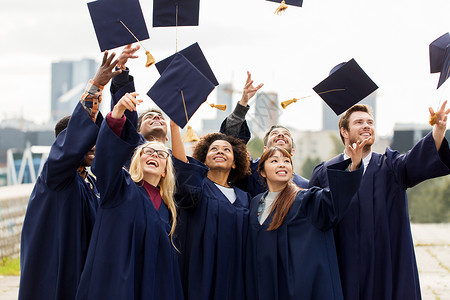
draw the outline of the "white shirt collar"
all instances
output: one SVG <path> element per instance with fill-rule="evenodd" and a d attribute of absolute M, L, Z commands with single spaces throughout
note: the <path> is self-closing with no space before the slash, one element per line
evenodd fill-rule
<path fill-rule="evenodd" d="M 364 169 L 363 174 L 364 174 L 369 163 L 372 156 L 373 151 L 370 151 L 370 152 L 367 156 L 363 158 Z M 345 152 L 344 150 L 344 159 L 348 159 L 350 158 Z"/>

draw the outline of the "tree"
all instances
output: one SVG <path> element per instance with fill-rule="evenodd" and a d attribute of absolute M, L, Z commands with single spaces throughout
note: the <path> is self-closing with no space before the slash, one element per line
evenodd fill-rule
<path fill-rule="evenodd" d="M 441 177 L 426 181 L 412 188 L 407 190 L 408 202 L 410 217 L 412 222 L 421 223 L 450 222 L 450 179 L 447 177 Z"/>
<path fill-rule="evenodd" d="M 318 164 L 322 162 L 319 157 L 314 157 L 312 158 L 308 156 L 304 162 L 301 169 L 301 175 L 306 178 L 309 179 L 311 176 L 314 169 Z"/>
<path fill-rule="evenodd" d="M 263 146 L 264 148 L 263 140 L 257 137 L 253 137 L 247 144 L 247 149 L 250 153 L 253 159 L 261 156 L 263 152 Z"/>

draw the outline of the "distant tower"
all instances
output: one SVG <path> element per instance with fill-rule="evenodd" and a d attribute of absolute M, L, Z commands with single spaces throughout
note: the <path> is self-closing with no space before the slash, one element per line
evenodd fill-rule
<path fill-rule="evenodd" d="M 51 95 L 51 118 L 53 122 L 57 121 L 63 117 L 72 113 L 73 110 L 80 98 L 88 81 L 95 75 L 97 65 L 95 59 L 84 59 L 79 61 L 65 61 L 52 63 Z"/>
<path fill-rule="evenodd" d="M 322 122 L 322 130 L 337 130 L 338 128 L 338 123 L 340 116 L 336 116 L 336 115 L 326 103 L 322 102 L 322 111 L 323 115 Z M 377 124 L 376 119 L 376 100 L 377 92 L 374 92 L 359 102 L 359 104 L 364 104 L 368 105 L 372 108 L 372 112 L 374 117 L 375 125 Z"/>
<path fill-rule="evenodd" d="M 254 103 L 255 110 L 254 113 L 254 118 L 252 118 L 252 130 L 256 132 L 258 135 L 263 136 L 264 134 L 270 127 L 279 123 L 279 119 L 280 111 L 278 101 L 278 94 L 274 92 L 270 92 L 266 93 L 265 92 L 261 92 L 256 95 L 256 99 Z"/>

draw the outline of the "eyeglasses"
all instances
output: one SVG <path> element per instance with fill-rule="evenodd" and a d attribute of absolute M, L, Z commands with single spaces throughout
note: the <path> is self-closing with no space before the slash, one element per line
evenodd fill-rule
<path fill-rule="evenodd" d="M 152 155 L 156 152 L 158 158 L 163 159 L 164 159 L 168 158 L 169 154 L 169 153 L 163 150 L 157 150 L 150 147 L 146 147 L 142 148 L 142 153 L 146 154 L 147 155 Z"/>

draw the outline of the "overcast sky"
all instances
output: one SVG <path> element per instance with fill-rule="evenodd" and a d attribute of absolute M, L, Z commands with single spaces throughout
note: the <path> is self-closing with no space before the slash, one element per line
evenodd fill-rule
<path fill-rule="evenodd" d="M 437 107 L 440 99 L 450 96 L 450 89 L 447 84 L 436 90 L 439 75 L 429 73 L 429 43 L 450 30 L 450 0 L 377 0 L 304 0 L 302 8 L 290 7 L 281 17 L 273 14 L 278 4 L 262 0 L 200 0 L 200 27 L 178 27 L 178 50 L 198 42 L 220 83 L 233 83 L 235 89 L 240 90 L 245 82 L 247 70 L 251 71 L 255 82 L 265 84 L 262 90 L 278 92 L 280 101 L 314 94 L 312 88 L 326 77 L 332 67 L 339 63 L 354 58 L 378 86 L 377 120 L 379 134 L 390 134 L 394 123 L 426 123 L 428 119 L 428 106 Z M 52 62 L 85 58 L 102 58 L 85 1 L 35 0 L 2 1 L 0 16 L 0 55 L 0 80 L 2 93 L 0 119 L 23 116 L 41 123 L 49 119 L 51 66 Z M 310 130 L 321 129 L 321 98 L 315 96 L 291 105 L 284 111 L 281 123 L 301 129 Z M 143 44 L 158 61 L 174 53 L 176 37 L 174 28 L 152 28 L 152 0 L 140 0 L 150 36 Z M 145 54 L 140 50 L 138 60 L 128 63 L 136 79 L 136 87 L 149 107 L 151 100 L 145 95 L 159 76 L 155 67 L 145 68 Z M 199 125 L 199 120 L 212 115 L 210 107 L 202 107 L 192 120 L 194 128 Z M 215 102 L 214 91 L 208 101 Z M 239 92 L 233 96 L 238 102 Z"/>

